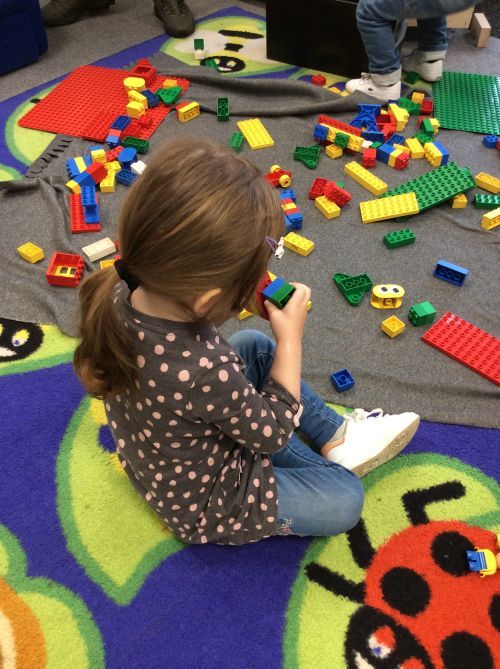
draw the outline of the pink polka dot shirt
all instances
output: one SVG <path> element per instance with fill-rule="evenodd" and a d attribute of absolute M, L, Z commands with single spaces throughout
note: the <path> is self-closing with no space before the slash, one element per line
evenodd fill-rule
<path fill-rule="evenodd" d="M 273 468 L 268 454 L 281 449 L 286 445 L 298 421 L 300 406 L 289 392 L 270 378 L 259 394 L 244 375 L 244 363 L 211 324 L 173 322 L 145 315 L 137 311 L 128 303 L 125 290 L 118 290 L 115 304 L 131 337 L 137 368 L 137 383 L 123 394 L 106 397 L 105 408 L 121 464 L 136 489 L 180 540 L 191 543 L 245 544 L 275 534 L 278 503 Z"/>

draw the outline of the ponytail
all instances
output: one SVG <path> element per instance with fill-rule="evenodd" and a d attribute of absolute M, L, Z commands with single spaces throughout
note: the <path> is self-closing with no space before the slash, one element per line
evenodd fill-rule
<path fill-rule="evenodd" d="M 113 303 L 114 294 L 118 279 L 114 266 L 91 273 L 82 283 L 79 291 L 80 307 L 79 335 L 81 339 L 75 351 L 73 363 L 77 375 L 90 395 L 102 399 L 111 393 L 120 392 L 133 385 L 136 377 L 136 364 L 131 352 L 132 348 L 128 332 Z"/>

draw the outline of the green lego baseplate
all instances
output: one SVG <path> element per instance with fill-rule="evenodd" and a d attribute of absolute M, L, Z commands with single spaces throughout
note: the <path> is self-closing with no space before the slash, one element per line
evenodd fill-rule
<path fill-rule="evenodd" d="M 387 248 L 391 249 L 409 245 L 415 242 L 416 238 L 415 234 L 408 228 L 404 229 L 390 232 L 383 236 L 383 242 Z"/>
<path fill-rule="evenodd" d="M 450 162 L 390 190 L 385 193 L 380 197 L 385 197 L 405 193 L 415 192 L 420 213 L 430 208 L 448 200 L 458 194 L 463 193 L 476 187 L 475 181 L 468 167 L 461 167 L 454 162 Z"/>
<path fill-rule="evenodd" d="M 317 145 L 314 145 L 309 147 L 304 147 L 296 146 L 294 153 L 293 159 L 300 162 L 310 169 L 314 169 L 317 167 L 321 150 L 321 147 Z"/>
<path fill-rule="evenodd" d="M 500 76 L 495 76 L 445 71 L 441 79 L 433 84 L 434 112 L 439 121 L 442 128 L 453 129 L 488 134 L 500 135 Z"/>
<path fill-rule="evenodd" d="M 369 291 L 373 286 L 373 282 L 369 276 L 365 274 L 354 276 L 338 273 L 332 275 L 332 279 L 339 289 L 342 294 L 351 306 L 355 306 L 359 305 L 365 292 Z"/>
<path fill-rule="evenodd" d="M 500 206 L 500 195 L 486 194 L 476 194 L 474 198 L 473 203 L 474 207 L 480 209 L 494 209 Z"/>

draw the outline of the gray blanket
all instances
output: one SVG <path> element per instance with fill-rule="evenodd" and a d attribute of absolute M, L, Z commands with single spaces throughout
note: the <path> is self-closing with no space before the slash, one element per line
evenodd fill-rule
<path fill-rule="evenodd" d="M 313 171 L 292 160 L 295 146 L 313 145 L 312 132 L 319 112 L 348 121 L 363 97 L 339 98 L 329 92 L 298 81 L 259 79 L 231 79 L 205 68 L 188 68 L 161 54 L 152 59 L 160 71 L 185 77 L 192 82 L 186 98 L 200 101 L 203 115 L 187 124 L 179 124 L 171 114 L 153 136 L 151 153 L 166 138 L 183 135 L 207 136 L 226 144 L 239 119 L 260 116 L 275 141 L 275 147 L 252 152 L 246 145 L 244 151 L 265 172 L 274 162 L 293 172 L 293 183 L 304 218 L 303 235 L 316 243 L 316 250 L 307 259 L 288 251 L 281 261 L 273 260 L 271 269 L 285 279 L 306 282 L 313 290 L 313 309 L 309 316 L 304 341 L 303 376 L 326 400 L 369 408 L 380 406 L 390 411 L 416 410 L 426 419 L 499 428 L 498 387 L 420 341 L 424 328 L 415 328 L 406 321 L 410 305 L 428 299 L 441 315 L 449 310 L 497 336 L 500 310 L 499 259 L 500 230 L 486 232 L 480 228 L 481 212 L 470 205 L 464 210 L 454 210 L 446 203 L 404 223 L 386 222 L 362 225 L 357 203 L 374 197 L 342 173 L 346 157 L 333 161 L 322 154 L 318 168 Z M 48 287 L 44 274 L 52 249 L 80 253 L 81 247 L 106 236 L 115 238 L 116 217 L 126 187 L 118 186 L 115 194 L 101 195 L 102 232 L 83 235 L 70 234 L 65 158 L 83 154 L 90 143 L 79 139 L 58 136 L 43 156 L 31 168 L 23 180 L 3 183 L 4 192 L 0 200 L 3 240 L 0 251 L 0 282 L 5 288 L 0 316 L 21 320 L 56 323 L 64 332 L 75 334 L 77 290 Z M 350 307 L 330 280 L 335 272 L 350 274 L 368 273 L 375 283 L 397 282 L 406 289 L 403 306 L 395 312 L 372 309 L 367 294 L 359 307 Z M 481 136 L 442 130 L 440 138 L 458 164 L 470 167 L 474 174 L 483 171 L 498 175 L 498 153 L 481 147 Z M 306 195 L 315 176 L 344 181 L 353 198 L 338 218 L 327 222 Z M 471 270 L 464 286 L 460 288 L 432 277 L 435 262 L 442 258 Z M 422 159 L 401 172 L 378 163 L 375 172 L 392 187 L 431 169 Z M 388 251 L 381 241 L 384 233 L 410 225 L 418 238 L 413 246 Z M 45 249 L 46 259 L 34 267 L 19 259 L 14 249 L 29 240 Z M 330 372 L 347 367 L 356 380 L 355 388 L 340 396 L 329 383 Z M 392 341 L 380 331 L 380 321 L 394 313 L 408 324 L 404 334 Z M 230 98 L 230 123 L 218 123 L 214 114 L 218 95 Z M 243 326 L 268 330 L 268 325 L 256 316 L 242 323 L 232 322 L 223 327 L 226 335 Z M 412 119 L 404 134 L 412 135 L 416 119 Z M 86 262 L 86 270 L 95 270 L 99 264 Z"/>

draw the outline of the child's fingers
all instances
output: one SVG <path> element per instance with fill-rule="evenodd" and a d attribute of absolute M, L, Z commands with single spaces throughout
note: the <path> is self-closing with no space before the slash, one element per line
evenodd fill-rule
<path fill-rule="evenodd" d="M 290 284 L 296 288 L 295 292 L 292 298 L 294 298 L 294 301 L 306 304 L 309 300 L 311 295 L 311 289 L 307 286 L 303 284 L 299 283 L 292 283 Z"/>
<path fill-rule="evenodd" d="M 274 312 L 279 311 L 281 310 L 268 300 L 264 300 L 264 305 L 267 311 L 269 316 L 271 316 Z"/>

